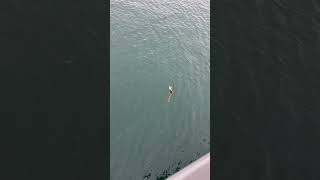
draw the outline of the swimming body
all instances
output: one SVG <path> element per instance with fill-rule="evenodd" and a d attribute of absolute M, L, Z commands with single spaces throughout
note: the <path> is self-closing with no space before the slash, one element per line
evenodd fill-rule
<path fill-rule="evenodd" d="M 173 94 L 173 91 L 172 86 L 169 86 L 169 93 L 168 102 L 170 102 L 170 99 Z"/>

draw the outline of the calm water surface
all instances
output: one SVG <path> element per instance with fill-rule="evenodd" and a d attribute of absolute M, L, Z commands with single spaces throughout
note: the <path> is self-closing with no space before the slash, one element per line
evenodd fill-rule
<path fill-rule="evenodd" d="M 209 60 L 210 50 L 209 41 L 209 0 L 171 0 L 157 1 L 111 0 L 111 89 L 111 140 L 111 180 L 122 180 L 157 179 L 173 173 L 199 157 L 209 152 L 210 145 L 209 112 L 210 106 L 209 101 L 210 97 Z M 169 85 L 173 85 L 174 93 L 170 103 L 167 102 L 168 90 Z"/>

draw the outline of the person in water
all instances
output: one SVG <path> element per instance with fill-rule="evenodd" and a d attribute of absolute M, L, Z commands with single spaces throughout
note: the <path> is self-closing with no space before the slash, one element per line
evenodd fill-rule
<path fill-rule="evenodd" d="M 170 99 L 173 94 L 172 86 L 169 86 L 169 93 L 168 102 L 170 102 Z"/>

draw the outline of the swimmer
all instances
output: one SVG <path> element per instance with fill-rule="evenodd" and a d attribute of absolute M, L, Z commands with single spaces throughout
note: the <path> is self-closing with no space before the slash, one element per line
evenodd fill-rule
<path fill-rule="evenodd" d="M 170 102 L 170 99 L 173 94 L 172 86 L 169 86 L 169 93 L 168 102 Z"/>

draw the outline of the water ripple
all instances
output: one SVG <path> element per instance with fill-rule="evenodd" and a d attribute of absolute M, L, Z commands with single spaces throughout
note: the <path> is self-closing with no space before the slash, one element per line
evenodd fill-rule
<path fill-rule="evenodd" d="M 162 173 L 166 169 L 175 162 L 181 161 L 188 162 L 192 159 L 194 154 L 209 152 L 209 146 L 205 145 L 203 138 L 209 143 L 209 130 L 208 126 L 209 120 L 209 44 L 209 1 L 179 0 L 168 0 L 162 1 L 152 0 L 148 1 L 128 0 L 111 0 L 111 68 L 111 125 L 112 129 L 111 136 L 111 180 L 132 179 L 151 178 Z M 168 85 L 173 85 L 175 93 L 169 104 L 167 103 Z M 203 143 L 195 149 L 194 144 Z M 126 172 L 121 171 L 126 168 Z"/>

